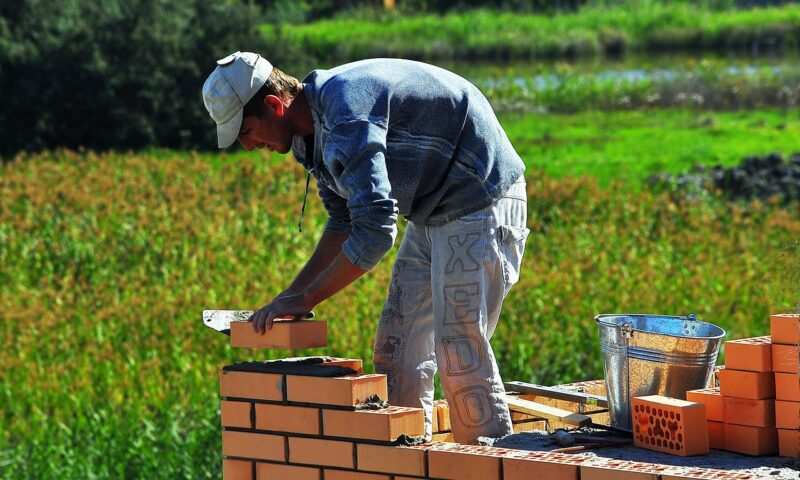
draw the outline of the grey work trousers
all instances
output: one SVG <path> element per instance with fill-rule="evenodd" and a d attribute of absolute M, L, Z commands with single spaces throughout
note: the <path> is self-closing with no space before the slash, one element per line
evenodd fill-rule
<path fill-rule="evenodd" d="M 490 206 L 440 226 L 416 225 L 409 222 L 393 268 L 392 279 L 375 340 L 374 363 L 377 372 L 388 374 L 389 402 L 394 405 L 424 408 L 426 438 L 431 436 L 434 387 L 434 376 L 438 369 L 449 406 L 453 434 L 458 443 L 474 443 L 478 436 L 498 437 L 512 433 L 511 418 L 503 396 L 504 389 L 490 341 L 496 327 L 504 298 L 518 278 L 528 230 L 526 226 L 527 210 L 525 183 L 521 177 L 504 195 Z"/>

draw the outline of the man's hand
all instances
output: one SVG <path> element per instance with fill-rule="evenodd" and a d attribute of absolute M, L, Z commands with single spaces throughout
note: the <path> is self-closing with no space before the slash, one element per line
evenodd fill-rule
<path fill-rule="evenodd" d="M 269 303 L 254 313 L 249 319 L 253 324 L 253 330 L 260 334 L 263 334 L 272 327 L 274 320 L 279 319 L 294 319 L 301 318 L 306 314 L 311 311 L 314 305 L 309 305 L 306 299 L 306 295 L 302 293 L 284 292 L 279 295 Z"/>

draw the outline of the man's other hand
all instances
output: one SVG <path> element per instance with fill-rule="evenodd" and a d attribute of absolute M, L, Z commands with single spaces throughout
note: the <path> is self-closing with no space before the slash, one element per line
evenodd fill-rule
<path fill-rule="evenodd" d="M 279 295 L 268 304 L 255 312 L 249 319 L 253 324 L 253 330 L 260 334 L 264 334 L 267 330 L 271 329 L 273 324 L 276 319 L 297 319 L 301 318 L 311 311 L 314 305 L 308 305 L 306 301 L 306 296 L 302 293 L 292 293 L 284 292 Z"/>

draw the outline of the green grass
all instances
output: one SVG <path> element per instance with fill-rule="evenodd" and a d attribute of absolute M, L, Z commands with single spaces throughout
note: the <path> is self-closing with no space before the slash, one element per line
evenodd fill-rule
<path fill-rule="evenodd" d="M 692 110 L 655 110 L 604 112 L 596 111 L 582 112 L 572 115 L 555 115 L 535 114 L 502 116 L 501 120 L 513 144 L 528 164 L 552 176 L 593 176 L 604 186 L 615 180 L 625 181 L 628 188 L 637 189 L 649 175 L 661 172 L 678 173 L 686 171 L 695 165 L 737 165 L 745 156 L 775 152 L 787 155 L 800 152 L 800 114 L 792 110 L 768 110 L 729 112 L 703 112 Z"/>
<path fill-rule="evenodd" d="M 232 350 L 223 337 L 201 326 L 199 315 L 203 308 L 254 308 L 278 294 L 311 251 L 326 218 L 319 202 L 311 196 L 302 235 L 295 229 L 305 180 L 302 171 L 286 159 L 257 154 L 213 155 L 157 151 L 147 153 L 94 155 L 57 152 L 21 159 L 0 167 L 0 420 L 0 478 L 220 478 L 218 373 L 222 366 L 239 360 L 321 353 L 365 358 L 371 370 L 372 336 L 381 311 L 394 251 L 368 276 L 316 310 L 330 322 L 330 348 L 290 352 Z M 697 313 L 700 318 L 722 325 L 734 337 L 767 333 L 767 313 L 791 309 L 799 296 L 800 212 L 758 202 L 751 205 L 674 201 L 668 194 L 639 191 L 619 182 L 600 187 L 594 178 L 566 176 L 569 172 L 595 175 L 606 181 L 634 171 L 638 163 L 653 165 L 652 156 L 672 169 L 684 164 L 686 153 L 706 145 L 695 158 L 711 158 L 711 129 L 680 126 L 700 119 L 687 111 L 591 114 L 569 117 L 531 116 L 501 119 L 528 161 L 547 170 L 528 169 L 530 237 L 520 282 L 508 298 L 493 343 L 503 377 L 549 384 L 602 377 L 602 362 L 593 315 L 612 312 Z M 722 156 L 779 149 L 767 126 L 781 121 L 777 112 L 754 112 L 750 116 L 714 115 Z M 550 131 L 548 146 L 521 141 L 542 136 Z M 680 140 L 683 149 L 663 142 Z"/>
<path fill-rule="evenodd" d="M 263 31 L 269 42 L 277 44 L 284 40 L 315 60 L 347 60 L 370 57 L 393 56 L 424 59 L 471 58 L 551 58 L 639 51 L 751 50 L 755 48 L 761 50 L 779 47 L 796 47 L 800 38 L 800 6 L 793 5 L 745 10 L 717 10 L 685 3 L 669 3 L 646 1 L 630 1 L 608 6 L 593 6 L 583 8 L 577 12 L 540 15 L 506 11 L 476 10 L 442 15 L 389 15 L 374 19 L 343 17 L 296 25 L 263 25 Z"/>

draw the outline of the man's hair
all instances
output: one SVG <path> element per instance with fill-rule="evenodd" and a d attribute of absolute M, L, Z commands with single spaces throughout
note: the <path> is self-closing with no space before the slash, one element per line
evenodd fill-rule
<path fill-rule="evenodd" d="M 243 116 L 262 115 L 264 110 L 264 98 L 268 95 L 274 95 L 279 97 L 283 100 L 288 100 L 295 97 L 301 91 L 301 84 L 298 79 L 287 74 L 274 66 L 272 71 L 265 83 L 247 103 L 244 107 L 243 112 Z"/>

